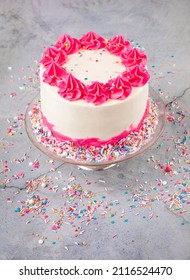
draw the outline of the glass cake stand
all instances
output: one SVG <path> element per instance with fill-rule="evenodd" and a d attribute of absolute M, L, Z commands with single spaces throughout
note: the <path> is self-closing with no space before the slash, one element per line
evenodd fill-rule
<path fill-rule="evenodd" d="M 149 95 L 155 103 L 157 107 L 158 113 L 158 123 L 153 134 L 150 137 L 147 142 L 142 144 L 136 151 L 126 153 L 125 155 L 119 156 L 110 160 L 105 160 L 94 162 L 93 160 L 92 162 L 78 159 L 71 159 L 66 157 L 62 157 L 57 154 L 49 149 L 37 140 L 36 136 L 33 131 L 31 120 L 29 114 L 33 107 L 33 104 L 39 100 L 39 96 L 32 99 L 27 108 L 25 116 L 25 125 L 28 136 L 32 143 L 42 152 L 46 155 L 51 158 L 59 161 L 65 163 L 76 165 L 81 168 L 85 170 L 98 170 L 107 169 L 112 167 L 120 163 L 128 160 L 144 152 L 154 144 L 159 138 L 164 131 L 165 123 L 165 105 L 163 101 L 159 95 L 154 89 L 150 87 L 149 90 Z"/>

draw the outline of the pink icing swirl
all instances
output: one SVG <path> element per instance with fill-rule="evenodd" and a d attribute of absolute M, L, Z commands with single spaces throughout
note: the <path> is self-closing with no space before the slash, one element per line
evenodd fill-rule
<path fill-rule="evenodd" d="M 87 87 L 88 93 L 87 91 L 87 95 L 84 98 L 87 102 L 94 103 L 94 105 L 99 105 L 103 103 L 108 100 L 109 96 L 109 93 L 103 83 L 97 82 L 93 82 L 92 84 Z"/>
<path fill-rule="evenodd" d="M 129 96 L 132 91 L 132 87 L 131 84 L 124 78 L 119 76 L 114 79 L 110 80 L 107 85 L 109 87 L 110 95 L 110 99 L 124 100 L 125 99 Z"/>
<path fill-rule="evenodd" d="M 132 49 L 127 52 L 122 53 L 121 56 L 122 62 L 126 67 L 130 67 L 139 64 L 137 65 L 141 65 L 145 66 L 147 62 L 147 57 L 140 49 L 134 48 Z"/>
<path fill-rule="evenodd" d="M 105 47 L 106 43 L 105 44 L 105 39 L 96 33 L 94 32 L 89 32 L 85 34 L 84 34 L 80 40 L 81 43 L 83 48 L 91 50 L 100 49 Z"/>
<path fill-rule="evenodd" d="M 109 52 L 116 55 L 120 55 L 121 53 L 129 51 L 131 48 L 130 42 L 125 40 L 125 39 L 122 35 L 118 35 L 114 37 L 109 40 L 108 41 L 106 48 Z"/>
<path fill-rule="evenodd" d="M 58 38 L 57 42 L 55 43 L 55 47 L 58 49 L 64 50 L 68 55 L 71 54 L 72 54 L 76 52 L 80 49 L 81 45 L 80 41 L 78 39 L 74 38 L 73 39 L 70 35 L 64 34 L 62 36 Z"/>
<path fill-rule="evenodd" d="M 49 66 L 51 63 L 53 61 L 60 65 L 62 65 L 65 61 L 66 63 L 67 55 L 65 52 L 66 51 L 56 49 L 55 47 L 48 47 L 45 51 L 42 58 L 40 62 L 41 63 L 45 66 Z"/>
<path fill-rule="evenodd" d="M 128 80 L 134 88 L 135 87 L 139 87 L 144 85 L 149 81 L 150 77 L 150 76 L 147 70 L 143 66 L 135 65 L 137 66 L 132 66 L 129 71 L 123 72 L 123 78 Z"/>
<path fill-rule="evenodd" d="M 59 92 L 60 96 L 67 100 L 73 101 L 76 100 L 82 99 L 87 90 L 86 91 L 86 86 L 80 81 L 77 79 L 71 74 L 69 74 L 66 78 L 66 79 L 59 82 L 58 85 L 59 89 L 58 94 Z"/>
<path fill-rule="evenodd" d="M 45 71 L 44 70 L 43 77 L 44 78 L 43 80 L 44 82 L 49 84 L 53 86 L 56 86 L 58 81 L 64 78 L 67 74 L 66 70 L 53 61 L 51 63 Z"/>

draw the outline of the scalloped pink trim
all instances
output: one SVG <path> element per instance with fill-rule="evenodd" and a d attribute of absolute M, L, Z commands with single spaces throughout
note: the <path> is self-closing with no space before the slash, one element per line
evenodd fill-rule
<path fill-rule="evenodd" d="M 130 95 L 132 91 L 132 87 L 128 80 L 124 79 L 124 78 L 119 76 L 114 79 L 113 79 L 108 82 L 110 94 L 110 99 L 124 100 L 125 99 Z"/>
<path fill-rule="evenodd" d="M 106 40 L 102 37 L 96 33 L 94 32 L 89 32 L 85 34 L 84 34 L 80 40 L 82 47 L 82 48 L 90 50 L 102 49 L 103 48 L 106 46 Z"/>
<path fill-rule="evenodd" d="M 108 41 L 106 48 L 110 53 L 120 56 L 121 54 L 130 50 L 131 50 L 131 46 L 130 42 L 125 40 L 125 39 L 122 35 L 118 35 L 114 37 L 109 40 Z"/>
<path fill-rule="evenodd" d="M 86 94 L 86 88 L 84 84 L 77 79 L 71 74 L 70 74 L 66 77 L 65 81 L 60 81 L 59 85 L 58 83 L 59 90 L 58 92 L 60 95 L 61 96 L 66 99 L 72 101 L 78 100 L 83 98 L 84 94 Z"/>
<path fill-rule="evenodd" d="M 69 55 L 70 54 L 72 54 L 76 52 L 80 49 L 81 45 L 80 41 L 78 39 L 74 38 L 67 34 L 62 34 L 64 35 L 60 36 L 54 46 L 55 48 L 63 50 Z"/>
<path fill-rule="evenodd" d="M 149 73 L 148 73 L 147 69 L 142 66 L 137 65 L 132 67 L 127 71 L 123 73 L 123 77 L 130 82 L 133 87 L 138 87 L 143 86 L 149 81 L 150 77 Z"/>
<path fill-rule="evenodd" d="M 88 102 L 96 104 L 94 105 L 98 105 L 102 104 L 109 99 L 109 92 L 103 83 L 98 82 L 94 82 L 89 86 L 87 88 L 87 93 L 85 97 L 83 98 Z"/>
<path fill-rule="evenodd" d="M 61 65 L 66 62 L 67 58 L 67 55 L 65 51 L 56 49 L 55 47 L 48 47 L 45 51 L 42 58 L 40 62 L 41 63 L 46 67 L 50 65 L 53 62 L 58 63 L 56 64 Z"/>
<path fill-rule="evenodd" d="M 136 48 L 134 48 L 132 49 L 127 52 L 121 54 L 122 63 L 127 67 L 135 66 L 136 65 L 140 65 L 145 66 L 147 62 L 147 56 L 140 50 Z"/>
<path fill-rule="evenodd" d="M 44 79 L 43 81 L 53 86 L 58 86 L 59 90 L 58 91 L 61 97 L 71 101 L 83 99 L 96 105 L 99 105 L 107 101 L 109 98 L 114 99 L 122 100 L 128 97 L 132 90 L 132 86 L 137 87 L 145 85 L 150 80 L 150 75 L 145 67 L 147 60 L 146 55 L 140 50 L 136 48 L 131 48 L 130 42 L 126 40 L 122 35 L 118 35 L 107 41 L 95 32 L 88 32 L 82 36 L 79 40 L 64 33 L 61 37 L 59 37 L 53 48 L 47 48 L 40 62 L 44 65 L 45 69 L 43 75 Z M 70 74 L 61 66 L 66 60 L 68 55 L 72 54 L 81 49 L 79 48 L 92 50 L 104 48 L 111 53 L 120 57 L 123 63 L 126 67 L 126 71 L 114 79 L 111 80 L 104 84 L 97 81 L 87 86 Z"/>
<path fill-rule="evenodd" d="M 44 72 L 43 74 L 44 82 L 49 84 L 53 86 L 56 86 L 58 81 L 64 78 L 67 74 L 66 70 L 53 61 L 52 61 L 50 65 L 48 67 Z"/>

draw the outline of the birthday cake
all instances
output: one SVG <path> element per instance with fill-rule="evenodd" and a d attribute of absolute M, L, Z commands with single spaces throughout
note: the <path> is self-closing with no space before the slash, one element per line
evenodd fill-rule
<path fill-rule="evenodd" d="M 126 40 L 122 35 L 118 35 L 110 39 L 106 39 L 99 35 L 93 32 L 89 32 L 80 38 L 74 38 L 64 33 L 56 42 L 53 46 L 47 48 L 44 53 L 40 62 L 40 81 L 41 113 L 44 126 L 46 126 L 55 138 L 61 141 L 67 141 L 72 142 L 74 146 L 95 147 L 100 147 L 103 145 L 115 145 L 122 139 L 127 137 L 131 132 L 139 130 L 148 113 L 149 103 L 148 99 L 149 91 L 149 87 L 148 82 L 150 77 L 146 66 L 147 62 L 147 57 L 143 51 L 136 47 L 132 47 L 130 41 Z"/>

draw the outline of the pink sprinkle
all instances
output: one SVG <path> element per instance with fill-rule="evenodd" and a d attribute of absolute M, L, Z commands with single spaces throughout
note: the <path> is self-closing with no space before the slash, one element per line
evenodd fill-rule
<path fill-rule="evenodd" d="M 150 214 L 148 218 L 148 220 L 152 219 L 153 218 L 153 214 Z"/>
<path fill-rule="evenodd" d="M 38 169 L 40 165 L 38 160 L 36 160 L 35 162 L 34 160 L 33 167 L 36 169 Z"/>
<path fill-rule="evenodd" d="M 16 93 L 11 93 L 10 96 L 11 98 L 16 96 Z"/>
<path fill-rule="evenodd" d="M 58 226 L 57 225 L 53 225 L 52 228 L 52 230 L 57 230 Z"/>

